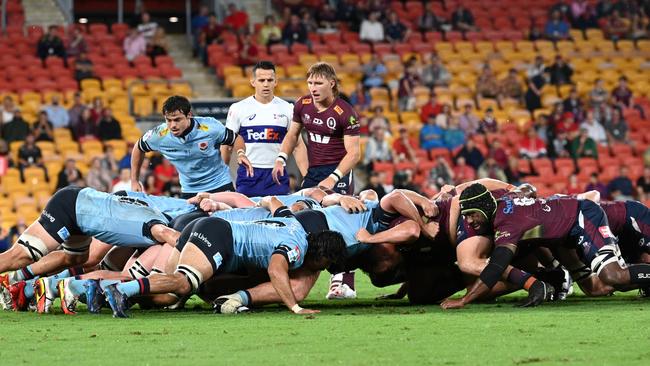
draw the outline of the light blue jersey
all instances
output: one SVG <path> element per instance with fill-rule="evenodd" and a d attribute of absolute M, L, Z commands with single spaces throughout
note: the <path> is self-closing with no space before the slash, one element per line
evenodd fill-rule
<path fill-rule="evenodd" d="M 128 197 L 136 198 L 146 202 L 149 206 L 154 208 L 169 216 L 172 220 L 173 219 L 181 215 L 193 212 L 197 210 L 197 206 L 188 203 L 187 200 L 171 197 L 150 195 L 142 192 L 125 191 Z"/>
<path fill-rule="evenodd" d="M 369 248 L 371 245 L 360 243 L 356 238 L 356 234 L 361 228 L 365 228 L 372 234 L 380 231 L 384 228 L 377 222 L 373 218 L 373 210 L 379 206 L 379 201 L 373 201 L 365 200 L 364 203 L 369 210 L 359 213 L 350 213 L 340 206 L 332 206 L 320 209 L 318 210 L 324 213 L 330 230 L 338 232 L 342 235 L 347 247 L 347 256 L 351 257 Z"/>
<path fill-rule="evenodd" d="M 75 205 L 76 215 L 76 222 L 82 233 L 92 236 L 106 243 L 119 246 L 147 247 L 155 244 L 151 239 L 144 236 L 143 231 L 146 224 L 155 221 L 165 224 L 169 223 L 167 217 L 159 211 L 151 207 L 145 202 L 136 198 L 114 195 L 88 188 L 83 188 L 78 194 Z"/>
<path fill-rule="evenodd" d="M 293 194 L 289 195 L 279 195 L 275 196 L 278 200 L 282 202 L 284 206 L 290 207 L 290 206 L 299 201 L 306 201 L 310 203 L 312 208 L 319 208 L 321 207 L 320 203 L 310 197 L 306 197 L 299 194 Z M 253 202 L 258 203 L 264 197 L 249 197 Z"/>
<path fill-rule="evenodd" d="M 271 257 L 275 252 L 280 251 L 286 254 L 290 269 L 295 269 L 302 266 L 308 247 L 307 234 L 300 223 L 294 218 L 272 218 L 251 222 L 230 222 L 233 239 L 233 253 L 232 260 L 224 264 L 224 271 L 229 272 L 248 266 L 253 266 L 259 268 L 268 268 Z"/>
<path fill-rule="evenodd" d="M 146 132 L 138 142 L 138 146 L 142 152 L 158 151 L 175 166 L 178 172 L 183 193 L 194 193 L 214 190 L 232 182 L 229 169 L 221 157 L 220 150 L 221 145 L 233 145 L 237 135 L 230 130 L 225 128 L 222 123 L 211 117 L 192 117 L 191 131 L 183 137 L 175 137 L 164 123 Z"/>
<path fill-rule="evenodd" d="M 267 209 L 260 207 L 253 207 L 251 208 L 237 208 L 233 209 L 214 212 L 211 216 L 220 218 L 229 221 L 253 221 L 266 219 L 272 217 L 272 215 Z"/>

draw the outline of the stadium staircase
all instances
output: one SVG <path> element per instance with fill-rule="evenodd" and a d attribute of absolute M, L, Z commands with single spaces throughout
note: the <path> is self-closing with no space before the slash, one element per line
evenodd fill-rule
<path fill-rule="evenodd" d="M 29 26 L 32 25 L 39 25 L 45 27 L 49 25 L 60 25 L 65 23 L 64 16 L 53 0 L 23 0 L 22 3 L 25 15 L 25 25 Z"/>
<path fill-rule="evenodd" d="M 192 45 L 185 35 L 167 35 L 170 46 L 170 51 L 169 56 L 171 56 L 176 66 L 182 70 L 183 78 L 191 84 L 194 93 L 194 97 L 198 99 L 212 99 L 226 96 L 226 91 L 217 84 L 217 79 L 213 72 L 202 64 L 198 59 L 192 57 Z"/>

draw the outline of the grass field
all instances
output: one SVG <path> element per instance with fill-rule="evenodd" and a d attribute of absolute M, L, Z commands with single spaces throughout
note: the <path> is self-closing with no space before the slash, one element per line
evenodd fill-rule
<path fill-rule="evenodd" d="M 0 365 L 44 364 L 69 365 L 297 365 L 424 365 L 540 365 L 553 364 L 576 365 L 648 365 L 650 361 L 650 309 L 647 301 L 636 298 L 634 293 L 593 300 L 574 295 L 566 301 L 523 310 L 512 306 L 526 294 L 518 293 L 492 304 L 473 305 L 463 310 L 443 311 L 437 306 L 408 306 L 406 301 L 375 301 L 374 297 L 394 289 L 374 289 L 364 275 L 357 274 L 359 299 L 339 302 L 324 301 L 327 278 L 323 275 L 304 306 L 321 309 L 322 313 L 315 316 L 299 316 L 291 314 L 284 308 L 272 306 L 253 313 L 234 316 L 213 315 L 209 307 L 197 301 L 190 302 L 189 309 L 179 312 L 133 310 L 131 319 L 113 319 L 107 309 L 100 316 L 81 313 L 76 316 L 63 316 L 57 304 L 54 316 L 28 313 L 0 312 Z"/>

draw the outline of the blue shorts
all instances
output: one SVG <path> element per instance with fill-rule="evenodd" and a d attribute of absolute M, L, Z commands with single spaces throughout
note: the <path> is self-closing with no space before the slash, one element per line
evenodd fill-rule
<path fill-rule="evenodd" d="M 334 164 L 330 165 L 326 165 L 309 168 L 307 174 L 303 179 L 302 188 L 307 188 L 316 187 L 324 179 L 334 172 L 338 165 L 339 164 Z M 352 170 L 349 174 L 341 178 L 336 184 L 333 189 L 334 192 L 346 195 L 354 195 L 354 182 Z"/>
<path fill-rule="evenodd" d="M 270 195 L 285 195 L 289 194 L 289 176 L 286 170 L 284 175 L 279 177 L 281 184 L 274 183 L 272 176 L 272 168 L 254 168 L 254 173 L 253 177 L 248 177 L 246 174 L 246 168 L 242 165 L 240 165 L 237 171 L 237 177 L 236 182 L 237 188 L 237 192 L 241 193 L 249 197 L 265 196 Z"/>
<path fill-rule="evenodd" d="M 578 253 L 587 264 L 591 263 L 596 257 L 600 249 L 607 245 L 617 245 L 617 241 L 610 229 L 606 214 L 602 208 L 597 204 L 589 200 L 580 200 L 578 207 L 578 219 L 570 232 L 570 236 L 576 239 Z"/>
<path fill-rule="evenodd" d="M 625 202 L 626 212 L 626 221 L 622 232 L 619 236 L 619 245 L 623 256 L 627 263 L 635 263 L 639 262 L 642 253 L 650 253 L 650 211 L 646 206 L 639 202 L 630 200 Z"/>

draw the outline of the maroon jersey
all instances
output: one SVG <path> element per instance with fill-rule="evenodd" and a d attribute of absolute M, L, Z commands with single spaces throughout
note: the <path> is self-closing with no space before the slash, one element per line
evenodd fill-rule
<path fill-rule="evenodd" d="M 613 201 L 611 202 L 601 202 L 600 204 L 601 208 L 605 211 L 609 224 L 609 226 L 613 234 L 619 236 L 623 231 L 627 220 L 627 216 L 626 201 Z"/>
<path fill-rule="evenodd" d="M 344 145 L 343 135 L 359 136 L 359 125 L 358 116 L 352 107 L 338 96 L 326 110 L 318 112 L 311 96 L 304 96 L 295 101 L 293 121 L 302 124 L 307 132 L 309 142 L 307 148 L 310 167 L 337 164 L 343 159 L 347 152 Z"/>
<path fill-rule="evenodd" d="M 551 200 L 527 198 L 516 198 L 511 195 L 507 195 L 497 201 L 497 209 L 493 224 L 495 245 L 513 244 L 517 245 L 538 244 L 550 244 L 566 238 L 577 221 L 578 205 L 579 200 L 571 198 L 562 198 Z"/>

